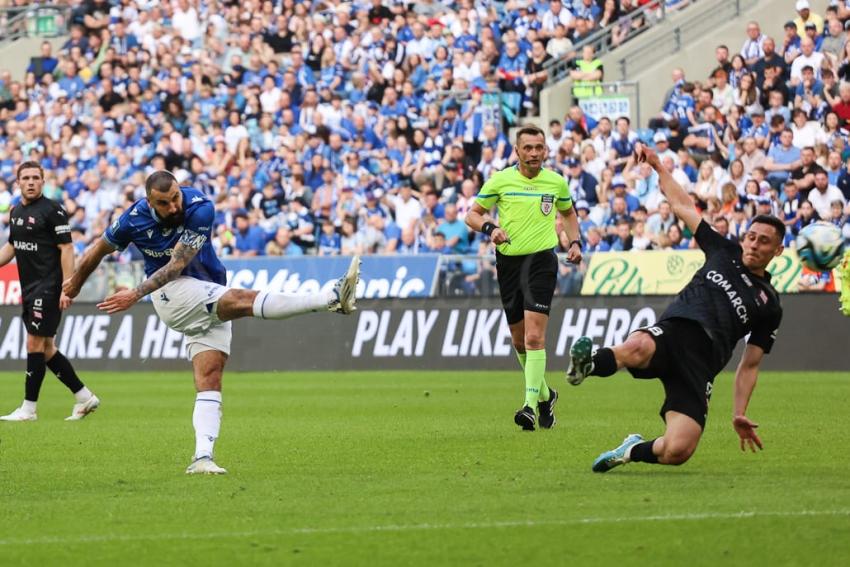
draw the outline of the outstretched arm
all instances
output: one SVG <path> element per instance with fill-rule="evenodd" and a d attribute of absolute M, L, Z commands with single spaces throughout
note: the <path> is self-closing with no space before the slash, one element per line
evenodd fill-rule
<path fill-rule="evenodd" d="M 120 291 L 108 297 L 98 305 L 98 308 L 111 314 L 126 310 L 145 296 L 179 277 L 182 272 L 201 249 L 185 243 L 181 240 L 174 248 L 169 262 L 155 272 L 134 289 Z"/>
<path fill-rule="evenodd" d="M 60 251 L 60 265 L 61 265 L 63 281 L 72 277 L 74 270 L 74 251 L 73 244 L 69 243 L 57 244 Z M 62 293 L 60 297 L 60 308 L 64 310 L 70 306 L 73 300 L 66 294 Z"/>
<path fill-rule="evenodd" d="M 743 355 L 736 371 L 734 390 L 734 402 L 733 425 L 740 438 L 740 444 L 742 452 L 748 446 L 754 453 L 757 449 L 762 449 L 763 445 L 755 430 L 758 426 L 747 418 L 745 414 L 753 391 L 756 385 L 759 367 L 765 351 L 757 345 L 749 344 L 745 348 Z"/>
<path fill-rule="evenodd" d="M 63 283 L 63 293 L 69 298 L 73 299 L 78 295 L 82 286 L 91 274 L 97 267 L 104 257 L 117 250 L 104 239 L 100 238 L 95 241 L 85 252 L 76 270 L 71 277 L 67 278 Z M 66 272 L 63 264 L 63 278 Z"/>
<path fill-rule="evenodd" d="M 636 144 L 635 152 L 638 162 L 646 162 L 659 174 L 659 186 L 670 204 L 675 215 L 685 223 L 692 233 L 696 233 L 697 228 L 702 219 L 696 210 L 693 200 L 662 164 L 656 153 L 642 144 Z"/>

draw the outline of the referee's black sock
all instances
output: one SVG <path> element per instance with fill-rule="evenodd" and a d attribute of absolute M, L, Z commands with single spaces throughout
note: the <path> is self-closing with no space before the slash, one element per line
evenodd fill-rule
<path fill-rule="evenodd" d="M 25 401 L 37 402 L 45 374 L 45 358 L 44 353 L 27 353 L 27 365 L 25 387 Z"/>
<path fill-rule="evenodd" d="M 611 376 L 618 371 L 616 359 L 612 349 L 605 347 L 599 349 L 592 357 L 593 363 L 593 369 L 591 374 L 595 376 L 604 377 Z"/>
<path fill-rule="evenodd" d="M 76 393 L 82 389 L 84 385 L 77 375 L 71 364 L 63 354 L 57 350 L 51 359 L 47 362 L 47 366 L 56 376 L 72 393 Z"/>
<path fill-rule="evenodd" d="M 651 440 L 634 445 L 631 449 L 629 461 L 634 462 L 642 462 L 656 464 L 658 463 L 658 456 L 653 453 L 653 448 L 654 440 Z"/>

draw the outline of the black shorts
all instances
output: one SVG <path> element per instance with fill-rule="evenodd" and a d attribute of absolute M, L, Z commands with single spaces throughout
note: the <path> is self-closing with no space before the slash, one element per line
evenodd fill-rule
<path fill-rule="evenodd" d="M 557 281 L 558 261 L 556 254 L 551 249 L 532 254 L 519 256 L 509 256 L 501 254 L 497 251 L 496 256 L 497 275 L 503 308 L 506 314 L 507 322 L 511 325 L 523 320 L 525 310 L 541 313 L 548 315 Z"/>
<path fill-rule="evenodd" d="M 726 366 L 720 360 L 707 333 L 697 322 L 679 318 L 673 318 L 660 321 L 652 326 L 636 330 L 635 332 L 645 332 L 654 339 L 656 350 L 648 368 L 643 369 L 629 368 L 629 372 L 637 379 L 658 378 L 662 381 L 665 391 L 665 400 L 660 411 L 663 420 L 667 411 L 675 411 L 686 415 L 698 422 L 701 428 L 705 427 L 714 378 Z"/>
<path fill-rule="evenodd" d="M 23 322 L 28 333 L 35 336 L 46 337 L 55 337 L 61 318 L 61 311 L 59 307 L 59 293 L 42 294 L 36 293 L 30 295 L 24 299 L 23 306 Z"/>

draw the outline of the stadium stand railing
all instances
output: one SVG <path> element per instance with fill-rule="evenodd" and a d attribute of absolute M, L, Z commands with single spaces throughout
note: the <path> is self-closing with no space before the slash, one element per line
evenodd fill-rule
<path fill-rule="evenodd" d="M 650 3 L 636 11 L 621 18 L 596 31 L 582 41 L 574 44 L 571 53 L 580 53 L 582 48 L 586 45 L 592 45 L 597 56 L 601 56 L 614 50 L 659 23 L 668 19 L 670 15 L 698 3 L 698 0 L 691 0 L 687 2 L 679 2 L 668 7 L 666 2 Z M 548 72 L 547 86 L 557 83 L 567 78 L 572 67 L 573 57 L 564 57 L 555 59 L 544 67 Z M 615 45 L 611 42 L 612 33 L 626 23 L 630 24 L 630 28 L 622 42 Z M 640 21 L 642 25 L 631 28 L 631 22 Z M 736 4 L 742 0 L 731 0 Z M 719 2 L 708 2 L 714 4 Z"/>
<path fill-rule="evenodd" d="M 32 37 L 50 38 L 66 34 L 71 11 L 71 7 L 67 5 L 53 4 L 44 4 L 13 7 L 0 8 L 0 47 L 23 38 Z"/>

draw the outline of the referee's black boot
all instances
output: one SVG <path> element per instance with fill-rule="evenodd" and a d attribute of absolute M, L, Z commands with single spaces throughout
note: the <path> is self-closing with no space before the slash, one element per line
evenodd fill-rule
<path fill-rule="evenodd" d="M 558 399 L 558 392 L 550 387 L 550 398 L 546 401 L 541 401 L 538 403 L 539 421 L 540 428 L 548 429 L 552 428 L 556 423 L 556 418 L 554 413 L 554 409 Z"/>
<path fill-rule="evenodd" d="M 525 406 L 517 411 L 514 418 L 515 423 L 524 430 L 529 431 L 535 431 L 535 426 L 536 418 L 534 409 L 528 406 Z"/>

